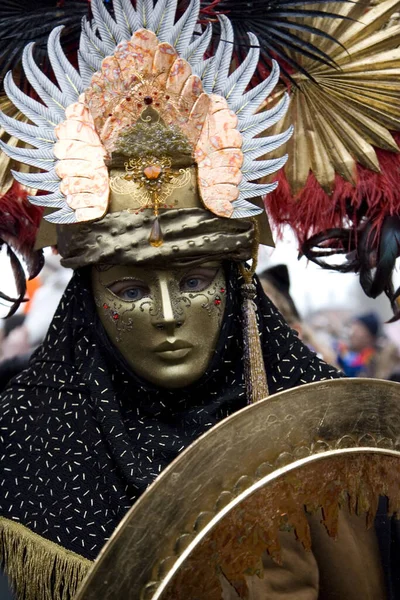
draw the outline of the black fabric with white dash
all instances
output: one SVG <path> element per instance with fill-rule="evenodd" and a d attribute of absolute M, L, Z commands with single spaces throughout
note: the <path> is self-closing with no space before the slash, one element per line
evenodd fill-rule
<path fill-rule="evenodd" d="M 33 356 L 29 368 L 12 381 L 0 399 L 0 515 L 19 522 L 44 537 L 90 559 L 94 559 L 123 516 L 145 489 L 178 454 L 200 435 L 223 418 L 246 405 L 243 366 L 239 279 L 234 266 L 228 265 L 227 304 L 219 342 L 215 355 L 205 375 L 193 385 L 183 390 L 169 391 L 153 387 L 132 374 L 107 338 L 96 315 L 87 272 L 76 272 L 61 301 L 44 343 Z M 270 393 L 305 383 L 340 376 L 337 372 L 316 357 L 287 325 L 258 285 L 259 322 Z"/>

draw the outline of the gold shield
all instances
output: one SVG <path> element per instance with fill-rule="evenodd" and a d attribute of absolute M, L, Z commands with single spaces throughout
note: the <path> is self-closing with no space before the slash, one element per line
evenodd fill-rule
<path fill-rule="evenodd" d="M 77 600 L 181 600 L 219 600 L 315 597 L 298 593 L 302 584 L 316 587 L 316 598 L 367 598 L 379 600 L 385 597 L 385 582 L 374 525 L 378 502 L 383 503 L 387 522 L 400 511 L 400 386 L 396 383 L 367 379 L 341 379 L 311 384 L 280 393 L 243 409 L 224 420 L 196 441 L 163 472 L 123 519 L 80 588 Z M 275 595 L 270 590 L 284 590 L 287 585 L 288 595 Z"/>

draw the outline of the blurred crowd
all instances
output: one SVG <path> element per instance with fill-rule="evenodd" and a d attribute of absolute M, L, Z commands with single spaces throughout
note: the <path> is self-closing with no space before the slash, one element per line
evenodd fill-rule
<path fill-rule="evenodd" d="M 38 278 L 27 282 L 27 295 L 28 301 L 22 304 L 18 312 L 9 318 L 0 320 L 0 390 L 2 390 L 11 378 L 26 367 L 31 355 L 44 339 L 58 304 L 72 274 L 71 270 L 61 267 L 58 255 L 49 254 L 46 258 L 45 265 Z"/>
<path fill-rule="evenodd" d="M 353 315 L 351 309 L 321 310 L 303 320 L 291 295 L 289 273 L 286 265 L 281 264 L 264 270 L 259 276 L 264 290 L 278 308 L 292 328 L 296 330 L 303 341 L 327 362 L 337 367 L 348 377 L 370 377 L 400 382 L 400 321 L 392 323 L 383 323 L 376 312 L 367 312 Z"/>
<path fill-rule="evenodd" d="M 324 360 L 340 369 L 347 377 L 371 377 L 400 381 L 400 322 L 390 323 L 382 323 L 378 315 L 373 312 L 355 314 L 349 309 L 323 309 L 303 319 L 290 292 L 289 271 L 284 263 L 268 268 L 259 274 L 264 290 L 293 329 L 297 331 L 300 338 Z M 44 338 L 58 304 L 72 272 L 61 267 L 58 256 L 48 255 L 44 268 L 39 277 L 28 283 L 28 302 L 24 303 L 20 310 L 9 319 L 1 321 L 0 336 L 0 390 L 4 388 L 8 381 L 27 366 L 31 354 Z"/>

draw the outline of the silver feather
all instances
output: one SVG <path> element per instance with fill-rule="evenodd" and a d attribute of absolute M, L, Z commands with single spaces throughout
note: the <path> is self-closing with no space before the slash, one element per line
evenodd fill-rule
<path fill-rule="evenodd" d="M 245 182 L 243 181 L 238 185 L 240 193 L 239 198 L 241 199 L 258 197 L 269 193 L 276 189 L 278 182 L 274 182 L 270 184 L 260 184 Z"/>
<path fill-rule="evenodd" d="M 0 140 L 0 149 L 11 158 L 22 163 L 46 170 L 53 168 L 55 159 L 53 152 L 46 149 L 34 150 L 23 148 L 17 148 L 9 145 Z"/>
<path fill-rule="evenodd" d="M 53 29 L 53 35 L 49 36 L 49 44 L 51 47 L 52 54 L 57 63 L 59 68 L 65 76 L 66 81 L 78 97 L 85 89 L 80 75 L 66 57 L 60 42 L 60 38 L 64 25 Z M 50 55 L 50 48 L 49 50 L 49 57 Z"/>
<path fill-rule="evenodd" d="M 158 0 L 154 6 L 153 15 L 153 31 L 158 35 L 165 16 L 166 12 L 170 10 L 169 5 L 170 4 L 169 0 Z M 174 15 L 175 15 L 175 11 L 172 11 Z M 173 20 L 171 26 L 171 28 L 173 24 Z"/>
<path fill-rule="evenodd" d="M 108 19 L 104 20 L 102 13 L 100 9 L 101 0 L 93 0 L 91 3 L 91 8 L 93 16 L 94 23 L 100 34 L 102 42 L 108 49 L 108 55 L 113 54 L 117 42 L 114 38 L 110 29 L 109 21 L 113 21 L 110 16 L 107 12 Z"/>
<path fill-rule="evenodd" d="M 49 222 L 57 224 L 71 224 L 77 222 L 75 211 L 68 206 L 64 206 L 62 209 L 54 212 L 49 215 L 46 215 L 44 218 Z"/>
<path fill-rule="evenodd" d="M 239 121 L 239 131 L 243 134 L 250 135 L 253 137 L 266 130 L 281 120 L 286 113 L 290 102 L 289 96 L 286 92 L 283 97 L 273 108 L 266 110 L 243 121 Z"/>
<path fill-rule="evenodd" d="M 144 28 L 154 31 L 154 19 L 153 14 L 154 10 L 153 5 L 153 1 L 151 0 L 142 0 L 143 25 Z"/>
<path fill-rule="evenodd" d="M 65 206 L 66 200 L 65 196 L 60 192 L 56 192 L 51 194 L 36 196 L 28 196 L 30 203 L 39 206 L 53 208 L 62 208 Z"/>
<path fill-rule="evenodd" d="M 15 180 L 27 187 L 33 188 L 45 191 L 54 192 L 58 192 L 60 182 L 59 178 L 56 180 L 50 180 L 45 177 L 46 173 L 41 173 L 37 174 L 33 173 L 21 173 L 17 171 L 13 170 L 11 172 Z"/>
<path fill-rule="evenodd" d="M 231 104 L 231 107 L 238 115 L 242 119 L 254 113 L 261 104 L 269 95 L 276 85 L 279 79 L 279 67 L 276 61 L 273 59 L 271 72 L 268 78 L 251 90 L 246 93 L 237 101 Z"/>
<path fill-rule="evenodd" d="M 56 138 L 53 130 L 48 130 L 46 131 L 42 128 L 27 124 L 12 118 L 0 112 L 0 124 L 8 134 L 17 138 L 29 144 L 38 148 L 53 148 L 54 143 Z"/>
<path fill-rule="evenodd" d="M 52 182 L 52 183 L 56 182 L 60 183 L 60 179 L 56 173 L 54 167 L 50 171 L 41 173 L 21 173 L 17 171 L 11 171 L 13 175 L 20 175 L 22 180 L 28 178 L 31 183 L 23 183 L 23 185 L 27 185 L 29 187 L 37 187 L 38 182 Z"/>
<path fill-rule="evenodd" d="M 276 135 L 258 138 L 245 138 L 242 147 L 242 151 L 246 158 L 251 159 L 256 159 L 278 148 L 289 140 L 293 133 L 293 127 L 291 126 L 286 131 Z"/>
<path fill-rule="evenodd" d="M 174 26 L 171 33 L 171 44 L 175 47 L 179 54 L 192 42 L 193 34 L 198 18 L 200 7 L 200 0 L 191 0 L 185 12 Z"/>
<path fill-rule="evenodd" d="M 83 58 L 82 53 L 80 48 L 78 51 L 78 63 L 79 69 L 83 84 L 87 87 L 90 85 L 91 79 L 96 70 L 96 69 L 90 66 L 87 61 Z"/>
<path fill-rule="evenodd" d="M 106 29 L 111 40 L 116 44 L 122 42 L 125 38 L 123 30 L 119 27 L 117 22 L 115 21 L 107 10 L 102 0 L 92 0 L 91 5 L 94 16 L 94 12 L 93 8 L 95 7 L 96 11 L 96 23 L 99 28 L 101 34 L 103 39 L 103 30 L 100 30 L 99 22 L 101 21 L 103 25 Z"/>
<path fill-rule="evenodd" d="M 192 69 L 193 73 L 201 78 L 203 83 L 203 88 L 206 93 L 207 91 L 206 87 L 204 84 L 204 79 L 207 73 L 210 69 L 212 70 L 212 68 L 214 61 L 215 57 L 210 57 L 202 61 L 200 61 L 193 65 Z M 212 72 L 212 76 L 213 76 L 213 72 Z"/>
<path fill-rule="evenodd" d="M 143 28 L 144 26 L 145 21 L 144 6 L 143 0 L 136 0 L 136 13 L 138 17 L 139 25 L 139 29 Z"/>
<path fill-rule="evenodd" d="M 175 19 L 177 3 L 177 0 L 170 0 L 166 2 L 166 6 L 163 12 L 156 32 L 160 41 L 165 42 L 171 43 L 171 31 L 173 27 Z"/>
<path fill-rule="evenodd" d="M 54 127 L 62 120 L 59 115 L 58 115 L 42 104 L 34 100 L 22 92 L 14 83 L 11 72 L 6 74 L 4 81 L 4 88 L 8 97 L 18 109 L 34 123 L 38 125 L 48 127 L 49 125 Z"/>
<path fill-rule="evenodd" d="M 203 61 L 205 53 L 208 47 L 211 40 L 212 32 L 212 27 L 209 23 L 206 28 L 202 34 L 197 36 L 194 40 L 187 48 L 183 50 L 181 54 L 184 59 L 188 61 L 192 68 L 200 61 Z"/>
<path fill-rule="evenodd" d="M 54 154 L 52 147 L 48 148 L 44 147 L 39 149 L 22 148 L 10 146 L 1 140 L 0 139 L 0 144 L 9 151 L 12 151 L 15 155 L 21 157 L 18 159 L 20 162 L 24 162 L 20 159 L 27 159 L 29 158 L 46 161 L 53 161 L 53 162 L 57 160 Z M 52 164 L 51 168 L 54 166 Z"/>
<path fill-rule="evenodd" d="M 33 56 L 34 43 L 30 43 L 24 49 L 22 57 L 22 63 L 25 74 L 28 80 L 37 93 L 41 100 L 46 103 L 48 107 L 63 118 L 65 117 L 64 109 L 65 109 L 63 94 L 44 74 L 37 66 Z"/>
<path fill-rule="evenodd" d="M 124 39 L 128 40 L 132 34 L 132 30 L 129 24 L 129 21 L 120 0 L 113 0 L 113 8 L 116 21 L 119 28 Z"/>
<path fill-rule="evenodd" d="M 219 20 L 221 28 L 221 35 L 215 57 L 214 67 L 215 71 L 214 82 L 213 81 L 212 91 L 217 94 L 220 94 L 229 76 L 229 72 L 232 60 L 234 35 L 232 26 L 228 18 L 224 15 L 220 15 Z"/>
<path fill-rule="evenodd" d="M 258 207 L 247 201 L 239 197 L 238 199 L 231 203 L 234 210 L 230 218 L 247 218 L 255 216 L 263 212 L 263 208 Z"/>
<path fill-rule="evenodd" d="M 84 18 L 83 25 L 81 35 L 81 48 L 86 52 L 93 54 L 98 58 L 102 59 L 110 54 L 107 46 L 96 34 L 92 29 L 88 21 Z"/>
<path fill-rule="evenodd" d="M 234 102 L 237 101 L 247 87 L 258 65 L 260 50 L 257 37 L 253 33 L 248 33 L 249 38 L 249 42 L 251 46 L 246 57 L 240 65 L 227 79 L 224 86 L 221 81 L 220 93 L 227 99 L 229 105 L 232 107 Z"/>
<path fill-rule="evenodd" d="M 85 51 L 86 50 L 81 49 L 80 52 L 82 58 L 89 66 L 93 68 L 93 73 L 101 70 L 102 59 L 97 56 L 93 53 Z"/>
<path fill-rule="evenodd" d="M 79 94 L 77 92 L 71 84 L 66 74 L 60 58 L 59 53 L 61 46 L 57 42 L 59 36 L 62 29 L 62 25 L 52 30 L 49 36 L 47 46 L 49 59 L 56 78 L 57 82 L 61 89 L 65 100 L 66 106 L 73 103 L 77 100 Z"/>
<path fill-rule="evenodd" d="M 252 161 L 251 168 L 247 170 L 242 168 L 243 181 L 253 181 L 269 175 L 277 171 L 283 167 L 287 160 L 288 156 L 287 154 L 280 158 L 261 161 Z"/>
<path fill-rule="evenodd" d="M 134 8 L 133 8 L 131 0 L 119 0 L 120 4 L 128 22 L 131 35 L 136 30 L 140 29 L 140 25 L 137 14 Z"/>

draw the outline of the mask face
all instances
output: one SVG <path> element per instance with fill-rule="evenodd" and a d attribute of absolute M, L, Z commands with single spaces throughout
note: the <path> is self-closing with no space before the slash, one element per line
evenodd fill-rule
<path fill-rule="evenodd" d="M 110 339 L 137 375 L 158 386 L 171 389 L 184 387 L 198 380 L 205 372 L 214 352 L 218 339 L 226 302 L 226 285 L 223 267 L 220 263 L 209 262 L 184 268 L 171 266 L 167 269 L 150 269 L 146 267 L 124 266 L 97 266 L 92 268 L 92 288 L 99 317 Z"/>

